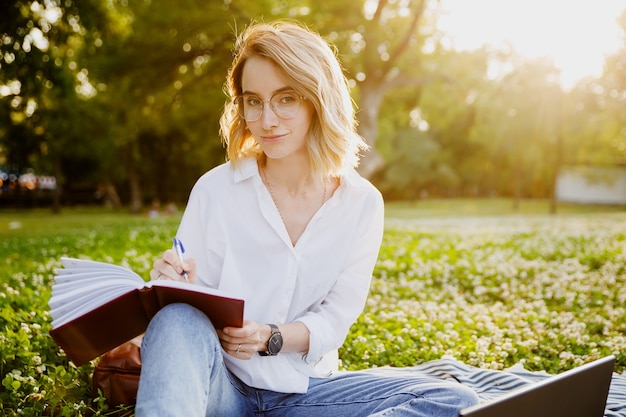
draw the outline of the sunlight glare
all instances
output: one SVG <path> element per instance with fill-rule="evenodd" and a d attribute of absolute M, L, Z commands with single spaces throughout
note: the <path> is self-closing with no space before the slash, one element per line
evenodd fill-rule
<path fill-rule="evenodd" d="M 474 50 L 486 44 L 501 48 L 511 47 L 519 54 L 528 58 L 549 57 L 561 71 L 561 82 L 564 87 L 568 88 L 584 77 L 601 75 L 605 57 L 618 50 L 623 44 L 623 32 L 615 21 L 626 8 L 626 0 L 441 0 L 438 26 L 450 39 L 455 48 L 459 50 Z"/>

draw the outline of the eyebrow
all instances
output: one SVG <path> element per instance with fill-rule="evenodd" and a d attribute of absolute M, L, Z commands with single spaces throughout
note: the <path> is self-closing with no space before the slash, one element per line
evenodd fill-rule
<path fill-rule="evenodd" d="M 279 88 L 279 89 L 272 92 L 271 95 L 272 96 L 278 93 L 288 91 L 296 91 L 293 87 L 289 86 L 284 86 L 286 87 Z M 242 95 L 248 95 L 261 96 L 260 94 L 252 91 L 247 90 L 242 92 Z"/>

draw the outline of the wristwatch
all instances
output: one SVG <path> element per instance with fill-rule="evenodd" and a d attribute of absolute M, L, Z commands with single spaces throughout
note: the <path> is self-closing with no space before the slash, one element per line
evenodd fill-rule
<path fill-rule="evenodd" d="M 278 327 L 274 324 L 268 324 L 271 329 L 271 335 L 267 343 L 267 351 L 259 351 L 259 355 L 264 356 L 273 356 L 277 355 L 280 351 L 282 347 L 283 343 L 283 338 L 281 333 Z"/>

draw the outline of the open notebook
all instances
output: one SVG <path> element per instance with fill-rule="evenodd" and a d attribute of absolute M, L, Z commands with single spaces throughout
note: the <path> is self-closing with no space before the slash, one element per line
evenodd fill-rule
<path fill-rule="evenodd" d="M 607 357 L 594 361 L 535 383 L 530 384 L 493 399 L 465 409 L 460 412 L 460 417 L 603 417 L 613 372 L 615 360 L 614 356 Z"/>

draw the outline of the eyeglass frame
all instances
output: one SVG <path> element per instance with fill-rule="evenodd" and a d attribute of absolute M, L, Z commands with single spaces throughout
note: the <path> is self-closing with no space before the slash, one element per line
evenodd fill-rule
<path fill-rule="evenodd" d="M 265 104 L 267 103 L 276 116 L 282 119 L 291 119 L 296 117 L 300 112 L 302 105 L 302 101 L 307 99 L 306 97 L 300 94 L 295 90 L 290 89 L 275 92 L 269 99 L 263 99 L 255 94 L 241 94 L 234 97 L 233 102 L 237 110 L 237 113 L 247 122 L 254 122 L 259 120 L 262 116 L 265 109 Z M 272 101 L 275 96 L 288 93 L 293 93 L 299 99 L 298 104 L 299 106 L 296 112 L 292 115 L 286 117 L 279 114 L 276 109 Z M 258 117 L 251 119 L 247 119 L 243 111 L 244 101 L 245 97 L 255 97 L 260 101 L 261 109 L 252 109 L 260 111 Z"/>

